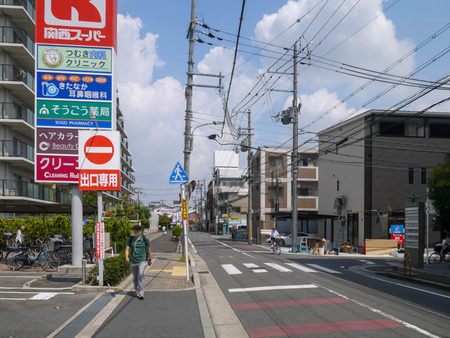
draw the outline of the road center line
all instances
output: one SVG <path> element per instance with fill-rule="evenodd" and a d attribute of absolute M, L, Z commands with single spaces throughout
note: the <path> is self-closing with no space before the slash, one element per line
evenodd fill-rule
<path fill-rule="evenodd" d="M 340 293 L 330 289 L 322 286 L 318 284 L 315 284 L 315 285 L 324 289 L 330 292 L 331 293 L 348 300 L 362 307 L 380 315 L 384 317 L 407 327 L 420 333 L 428 337 L 435 338 L 439 338 L 439 336 L 437 336 L 427 331 L 407 322 L 395 317 L 375 308 L 371 307 L 371 306 L 366 304 L 350 298 Z"/>
<path fill-rule="evenodd" d="M 318 286 L 314 284 L 305 284 L 303 285 L 286 285 L 272 286 L 256 287 L 240 288 L 228 289 L 229 293 L 246 292 L 267 291 L 292 290 L 290 289 L 308 289 L 317 288 Z"/>

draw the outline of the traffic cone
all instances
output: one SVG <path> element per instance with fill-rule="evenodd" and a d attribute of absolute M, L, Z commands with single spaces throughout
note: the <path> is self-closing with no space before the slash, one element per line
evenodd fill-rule
<path fill-rule="evenodd" d="M 366 254 L 366 243 L 364 243 L 362 249 L 362 254 Z"/>

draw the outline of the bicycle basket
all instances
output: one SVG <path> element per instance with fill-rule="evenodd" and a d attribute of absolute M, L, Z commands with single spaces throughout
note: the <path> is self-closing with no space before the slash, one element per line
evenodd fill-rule
<path fill-rule="evenodd" d="M 442 244 L 440 243 L 438 243 L 434 245 L 434 251 L 439 253 L 440 251 L 441 253 L 442 248 Z"/>
<path fill-rule="evenodd" d="M 52 242 L 48 243 L 50 242 L 45 242 L 44 244 L 43 242 L 43 247 L 45 251 L 50 251 L 54 250 L 54 243 Z"/>

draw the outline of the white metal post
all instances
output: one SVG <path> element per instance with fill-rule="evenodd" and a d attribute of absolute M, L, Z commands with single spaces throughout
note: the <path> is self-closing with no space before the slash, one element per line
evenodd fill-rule
<path fill-rule="evenodd" d="M 426 255 L 427 259 L 426 260 L 427 264 L 429 264 L 429 259 L 428 261 L 429 253 L 429 225 L 430 207 L 430 200 L 428 196 L 429 192 L 429 190 L 427 187 L 427 191 L 426 210 Z"/>
<path fill-rule="evenodd" d="M 78 185 L 73 185 L 72 188 L 71 214 L 72 218 L 72 266 L 82 266 L 83 250 L 83 212 L 82 193 L 79 189 Z"/>
<path fill-rule="evenodd" d="M 97 191 L 97 195 L 98 213 L 98 222 L 101 224 L 103 221 L 103 195 L 102 191 Z M 98 259 L 98 277 L 99 285 L 103 287 L 104 275 L 104 262 L 103 258 L 102 258 Z M 104 238 L 100 238 L 100 242 L 104 243 Z M 104 236 L 104 232 L 102 232 L 102 236 Z M 104 253 L 102 253 L 101 256 L 102 257 Z M 103 249 L 104 251 L 104 246 Z"/>
<path fill-rule="evenodd" d="M 184 253 L 186 261 L 186 279 L 188 282 L 190 278 L 189 271 L 189 266 L 188 245 L 188 239 L 187 235 L 188 229 L 187 223 L 188 225 L 188 220 L 183 218 L 183 231 L 184 237 L 183 235 L 184 247 Z M 181 184 L 181 199 L 182 201 L 186 200 L 186 189 L 185 184 Z"/>

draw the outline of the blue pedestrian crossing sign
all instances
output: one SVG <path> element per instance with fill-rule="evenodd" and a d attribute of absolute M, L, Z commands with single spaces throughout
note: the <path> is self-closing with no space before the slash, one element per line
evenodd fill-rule
<path fill-rule="evenodd" d="M 170 177 L 170 183 L 173 184 L 182 184 L 187 182 L 188 180 L 188 175 L 180 164 L 178 161 Z"/>

